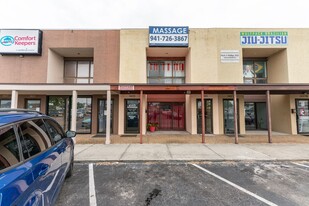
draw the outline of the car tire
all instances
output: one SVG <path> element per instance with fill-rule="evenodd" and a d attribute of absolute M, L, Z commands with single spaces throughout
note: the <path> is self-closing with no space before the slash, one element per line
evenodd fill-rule
<path fill-rule="evenodd" d="M 74 161 L 74 157 L 72 156 L 70 164 L 69 169 L 66 175 L 66 179 L 67 178 L 71 177 L 73 173 Z"/>

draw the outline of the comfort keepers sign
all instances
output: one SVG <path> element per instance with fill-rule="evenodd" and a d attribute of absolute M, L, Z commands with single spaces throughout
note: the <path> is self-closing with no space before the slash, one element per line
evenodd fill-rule
<path fill-rule="evenodd" d="M 154 26 L 150 26 L 149 29 L 149 46 L 159 46 L 157 47 L 163 46 L 174 47 L 172 46 L 179 47 L 188 47 L 188 43 L 189 37 L 188 38 L 189 31 L 189 27 L 170 27 Z"/>
<path fill-rule="evenodd" d="M 5 54 L 10 55 L 41 55 L 42 47 L 42 32 L 39 30 L 0 30 L 0 54 L 5 55 Z"/>

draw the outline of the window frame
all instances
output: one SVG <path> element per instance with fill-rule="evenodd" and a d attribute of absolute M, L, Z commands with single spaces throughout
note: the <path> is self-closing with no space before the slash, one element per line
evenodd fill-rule
<path fill-rule="evenodd" d="M 12 103 L 11 99 L 9 99 L 3 98 L 5 99 L 0 99 L 0 108 L 10 108 L 12 104 Z M 10 101 L 10 107 L 1 107 L 2 103 L 2 101 Z"/>
<path fill-rule="evenodd" d="M 42 107 L 42 100 L 38 98 L 39 99 L 36 99 L 26 98 L 25 101 L 25 108 L 28 109 L 38 111 L 36 109 L 28 108 L 29 104 L 28 102 L 31 101 L 33 101 L 36 100 L 34 101 L 38 100 L 40 102 L 39 105 L 39 111 L 41 111 Z"/>
<path fill-rule="evenodd" d="M 147 84 L 185 84 L 186 78 L 186 62 L 184 58 L 148 58 L 146 64 L 146 70 Z M 161 71 L 162 73 L 161 69 L 162 65 L 166 66 L 166 62 L 170 62 L 171 66 L 171 76 L 168 76 L 160 75 Z M 157 64 L 159 67 L 159 74 L 158 76 L 154 76 L 150 75 L 150 71 L 149 66 L 153 64 Z M 180 62 L 183 64 L 183 68 L 180 69 L 183 70 L 183 76 L 178 76 L 174 73 L 177 72 L 174 67 L 175 63 L 177 63 L 177 61 L 179 66 Z M 170 83 L 166 83 L 165 80 L 167 80 L 170 79 L 171 81 Z M 156 82 L 149 82 L 152 80 L 159 80 Z M 182 82 L 177 82 L 180 80 Z"/>
<path fill-rule="evenodd" d="M 243 59 L 243 65 L 242 69 L 243 77 L 243 83 L 246 84 L 267 84 L 268 82 L 268 72 L 267 63 L 267 59 L 263 58 L 245 58 L 247 59 Z M 257 77 L 257 74 L 255 70 L 254 66 L 256 62 L 263 62 L 265 66 L 265 77 L 261 78 Z M 244 74 L 245 68 L 244 70 L 245 65 L 249 65 L 244 63 L 247 62 L 252 62 L 252 64 L 248 64 L 252 66 L 253 75 L 255 75 L 252 77 L 245 77 Z M 266 82 L 259 83 L 260 80 L 264 81 Z M 249 82 L 250 81 L 252 82 Z"/>
<path fill-rule="evenodd" d="M 79 59 L 72 58 L 74 59 L 69 58 L 65 58 L 64 61 L 64 65 L 63 74 L 64 82 L 67 82 L 68 80 L 68 83 L 72 81 L 75 84 L 91 84 L 93 83 L 94 71 L 93 72 L 94 68 L 93 58 L 77 58 Z M 78 73 L 79 71 L 79 62 L 88 62 L 88 76 L 86 77 L 79 77 Z M 66 76 L 66 63 L 69 62 L 75 62 L 75 76 Z M 88 81 L 83 83 L 81 82 L 77 82 L 80 80 L 85 80 Z"/>

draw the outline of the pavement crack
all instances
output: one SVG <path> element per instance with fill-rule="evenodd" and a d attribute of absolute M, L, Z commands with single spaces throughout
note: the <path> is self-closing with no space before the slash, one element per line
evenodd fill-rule
<path fill-rule="evenodd" d="M 203 144 L 203 146 L 204 146 L 209 149 L 209 150 L 213 152 L 217 155 L 223 159 L 226 159 L 218 153 L 214 151 L 214 150 L 207 146 L 208 145 Z"/>
<path fill-rule="evenodd" d="M 93 144 L 88 147 L 80 151 L 73 156 L 76 156 L 85 151 L 86 150 L 90 149 L 89 148 L 94 146 L 94 144 Z"/>
<path fill-rule="evenodd" d="M 167 150 L 171 158 L 173 159 L 173 156 L 168 145 L 169 144 L 166 144 Z"/>
<path fill-rule="evenodd" d="M 119 159 L 120 160 L 121 160 L 127 151 L 128 149 L 131 145 L 130 143 L 126 148 L 125 150 L 121 155 Z"/>
<path fill-rule="evenodd" d="M 162 194 L 159 193 L 161 193 L 161 189 L 159 189 L 155 188 L 152 192 L 150 192 L 145 202 L 146 202 L 145 206 L 149 206 L 152 200 L 158 196 Z"/>

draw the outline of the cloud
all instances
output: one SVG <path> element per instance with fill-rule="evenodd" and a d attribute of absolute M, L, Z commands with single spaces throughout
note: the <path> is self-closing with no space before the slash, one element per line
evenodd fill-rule
<path fill-rule="evenodd" d="M 12 0 L 12 5 L 11 9 L 3 9 L 0 14 L 1 23 L 0 28 L 27 28 L 50 29 L 95 29 L 146 28 L 149 26 L 188 26 L 194 28 L 233 27 L 243 27 L 293 28 L 304 28 L 309 27 L 308 14 L 305 0 L 284 1 L 264 0 L 211 0 L 207 1 L 201 0 L 157 0 L 153 1 L 139 0 L 90 0 L 86 1 L 78 0 L 44 0 L 44 2 L 36 0 Z"/>

